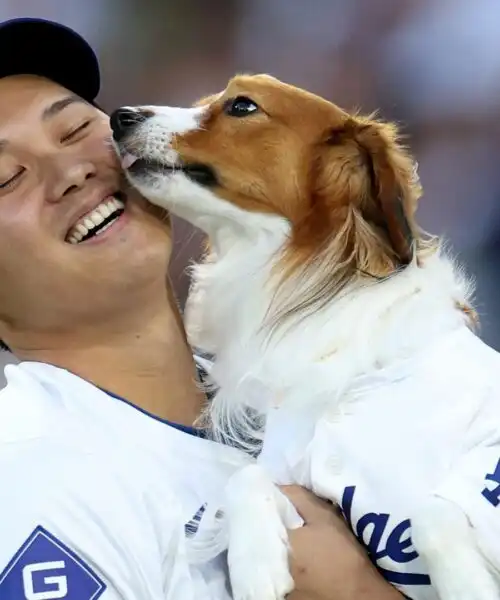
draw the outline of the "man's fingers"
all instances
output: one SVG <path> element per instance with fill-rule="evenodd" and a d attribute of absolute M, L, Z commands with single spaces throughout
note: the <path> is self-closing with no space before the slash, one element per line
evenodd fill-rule
<path fill-rule="evenodd" d="M 281 491 L 288 497 L 306 524 L 329 521 L 335 516 L 339 514 L 338 508 L 327 501 L 319 498 L 305 488 L 294 485 L 280 487 Z"/>

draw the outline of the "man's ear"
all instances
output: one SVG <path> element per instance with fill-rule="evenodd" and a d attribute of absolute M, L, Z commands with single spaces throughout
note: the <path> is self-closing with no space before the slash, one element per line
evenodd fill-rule
<path fill-rule="evenodd" d="M 366 178 L 366 185 L 355 185 L 353 189 L 358 189 L 362 194 L 360 209 L 367 221 L 371 222 L 384 231 L 399 265 L 404 266 L 412 261 L 415 249 L 413 215 L 420 192 L 420 186 L 415 173 L 415 164 L 399 142 L 396 128 L 393 124 L 381 123 L 370 118 L 348 117 L 342 126 L 330 132 L 328 144 L 335 146 L 349 146 L 358 156 Z"/>

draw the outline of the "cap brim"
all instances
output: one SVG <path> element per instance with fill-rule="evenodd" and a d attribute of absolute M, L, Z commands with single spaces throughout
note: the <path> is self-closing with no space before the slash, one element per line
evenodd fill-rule
<path fill-rule="evenodd" d="M 78 34 L 66 26 L 47 20 L 31 18 L 20 18 L 0 23 L 0 78 L 15 75 L 38 75 L 51 80 L 66 88 L 89 102 L 94 102 L 99 92 L 100 84 L 99 66 L 96 55 L 88 43 Z"/>

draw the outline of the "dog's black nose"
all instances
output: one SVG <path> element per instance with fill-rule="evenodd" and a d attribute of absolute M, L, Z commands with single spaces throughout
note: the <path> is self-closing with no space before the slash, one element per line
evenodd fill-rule
<path fill-rule="evenodd" d="M 127 108 L 119 108 L 112 113 L 110 117 L 110 123 L 112 130 L 114 140 L 118 142 L 121 139 L 136 126 L 147 119 L 151 115 L 145 111 L 138 110 Z"/>

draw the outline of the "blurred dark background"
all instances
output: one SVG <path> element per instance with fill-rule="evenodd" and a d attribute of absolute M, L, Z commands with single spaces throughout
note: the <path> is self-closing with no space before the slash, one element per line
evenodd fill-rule
<path fill-rule="evenodd" d="M 153 104 L 188 105 L 200 96 L 222 89 L 235 72 L 266 72 L 324 96 L 345 108 L 379 109 L 383 117 L 400 121 L 419 163 L 419 170 L 425 193 L 420 206 L 420 222 L 427 230 L 444 235 L 477 281 L 476 305 L 482 321 L 481 336 L 500 350 L 500 275 L 498 271 L 500 249 L 500 0 L 46 0 L 1 0 L 0 20 L 20 16 L 39 16 L 60 21 L 80 31 L 95 47 L 102 65 L 103 84 L 100 105 L 109 110 L 123 104 Z M 201 236 L 186 224 L 176 220 L 175 233 L 176 244 L 172 275 L 180 301 L 184 300 L 188 284 L 184 269 L 198 255 Z"/>

